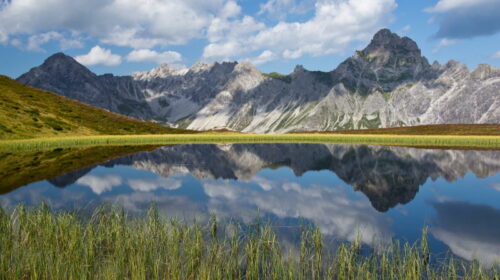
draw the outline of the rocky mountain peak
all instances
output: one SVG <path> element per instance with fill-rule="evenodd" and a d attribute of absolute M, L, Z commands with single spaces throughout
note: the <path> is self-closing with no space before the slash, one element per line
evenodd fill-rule
<path fill-rule="evenodd" d="M 306 71 L 304 67 L 302 66 L 304 65 L 296 65 L 294 69 L 293 73 L 301 73 Z"/>
<path fill-rule="evenodd" d="M 93 79 L 97 76 L 84 66 L 82 65 L 73 58 L 62 53 L 56 53 L 45 60 L 43 64 L 37 67 L 33 68 L 28 72 L 19 77 L 17 81 L 27 84 L 31 84 L 38 85 L 42 83 L 45 83 L 49 80 L 59 81 L 57 83 L 68 83 L 74 81 L 89 80 Z M 43 88 L 49 90 L 58 91 L 52 88 Z"/>
<path fill-rule="evenodd" d="M 387 29 L 383 29 L 376 33 L 368 46 L 357 55 L 366 60 L 375 67 L 391 67 L 398 68 L 410 66 L 429 66 L 427 59 L 421 55 L 421 51 L 417 46 L 416 42 L 407 37 L 401 37 Z"/>
<path fill-rule="evenodd" d="M 211 70 L 211 72 L 221 73 L 229 73 L 233 71 L 238 64 L 239 63 L 235 61 L 233 62 L 229 62 L 225 61 L 221 63 L 215 62 L 215 63 Z"/>
<path fill-rule="evenodd" d="M 209 63 L 209 64 L 202 62 L 196 62 L 196 63 L 192 65 L 189 69 L 190 71 L 195 73 L 203 71 L 207 71 L 211 69 L 215 64 L 215 62 Z"/>
<path fill-rule="evenodd" d="M 387 29 L 383 29 L 376 33 L 368 46 L 361 51 L 357 51 L 355 55 L 345 61 L 334 71 L 334 75 L 336 82 L 341 83 L 351 92 L 363 95 L 367 95 L 375 91 L 384 92 L 388 92 L 393 90 L 402 84 L 420 79 L 426 75 L 431 75 L 430 71 L 431 67 L 426 58 L 422 56 L 420 50 L 415 42 L 409 38 L 405 37 L 401 37 Z"/>
<path fill-rule="evenodd" d="M 60 74 L 76 72 L 84 72 L 88 74 L 91 73 L 88 69 L 75 60 L 73 57 L 65 55 L 64 53 L 57 53 L 49 57 L 48 57 L 40 67 L 44 70 L 48 72 L 59 72 Z"/>
<path fill-rule="evenodd" d="M 44 64 L 47 64 L 61 62 L 68 62 L 75 61 L 72 57 L 68 56 L 65 54 L 61 52 L 59 52 L 50 56 L 45 60 Z"/>
<path fill-rule="evenodd" d="M 234 67 L 235 71 L 239 72 L 240 73 L 260 72 L 252 63 L 248 62 L 240 62 Z"/>
<path fill-rule="evenodd" d="M 387 29 L 382 29 L 376 33 L 370 43 L 363 51 L 365 54 L 376 53 L 382 51 L 388 51 L 398 53 L 408 53 L 420 56 L 421 54 L 420 50 L 417 45 L 414 41 L 407 37 L 401 37 Z"/>

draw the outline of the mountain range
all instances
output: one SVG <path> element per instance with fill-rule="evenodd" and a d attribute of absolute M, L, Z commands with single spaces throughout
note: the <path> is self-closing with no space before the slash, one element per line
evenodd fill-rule
<path fill-rule="evenodd" d="M 367 47 L 351 56 L 330 72 L 310 71 L 299 65 L 289 75 L 261 73 L 249 62 L 197 63 L 190 68 L 180 69 L 164 64 L 149 71 L 135 73 L 130 76 L 96 75 L 71 57 L 61 53 L 54 54 L 41 65 L 20 76 L 17 80 L 27 85 L 47 90 L 118 113 L 145 120 L 151 120 L 174 127 L 202 130 L 223 127 L 245 132 L 278 133 L 293 131 L 352 129 L 451 123 L 500 123 L 500 68 L 482 64 L 472 71 L 455 60 L 442 65 L 437 62 L 430 64 L 422 54 L 416 43 L 408 37 L 401 37 L 387 29 L 383 29 L 376 33 Z"/>

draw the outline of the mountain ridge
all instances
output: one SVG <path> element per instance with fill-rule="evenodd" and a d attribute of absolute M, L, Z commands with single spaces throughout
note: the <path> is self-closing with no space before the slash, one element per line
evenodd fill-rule
<path fill-rule="evenodd" d="M 161 65 L 148 71 L 134 73 L 130 76 L 95 75 L 72 58 L 59 53 L 48 59 L 44 63 L 19 77 L 18 81 L 32 86 L 50 90 L 68 97 L 116 112 L 145 120 L 153 120 L 177 127 L 201 130 L 224 127 L 246 132 L 277 133 L 296 131 L 351 129 L 451 123 L 500 123 L 500 69 L 489 65 L 481 65 L 471 71 L 457 61 L 450 61 L 443 65 L 436 62 L 431 65 L 421 53 L 416 42 L 407 37 L 401 37 L 387 29 L 383 29 L 376 33 L 367 47 L 351 56 L 330 72 L 310 71 L 299 65 L 288 75 L 262 73 L 248 62 L 198 63 L 187 69 L 176 69 L 168 65 Z M 63 73 L 57 71 L 61 58 L 72 65 Z"/>

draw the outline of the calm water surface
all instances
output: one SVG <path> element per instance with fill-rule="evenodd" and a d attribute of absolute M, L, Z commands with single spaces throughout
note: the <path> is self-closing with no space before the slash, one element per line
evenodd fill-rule
<path fill-rule="evenodd" d="M 359 237 L 368 246 L 375 240 L 382 242 L 397 239 L 412 242 L 419 238 L 423 227 L 428 225 L 431 246 L 435 253 L 445 255 L 447 251 L 467 260 L 477 259 L 488 265 L 500 260 L 500 151 L 483 151 L 431 150 L 395 147 L 359 146 L 309 144 L 236 144 L 232 145 L 189 145 L 149 148 L 143 153 L 139 147 L 68 149 L 40 152 L 0 154 L 0 206 L 10 208 L 20 203 L 36 206 L 45 201 L 56 209 L 87 209 L 103 203 L 112 203 L 122 206 L 132 213 L 141 213 L 155 202 L 164 216 L 204 221 L 214 214 L 221 220 L 231 219 L 246 224 L 253 223 L 258 216 L 265 217 L 284 233 L 305 222 L 317 225 L 327 238 L 343 241 L 352 241 Z"/>

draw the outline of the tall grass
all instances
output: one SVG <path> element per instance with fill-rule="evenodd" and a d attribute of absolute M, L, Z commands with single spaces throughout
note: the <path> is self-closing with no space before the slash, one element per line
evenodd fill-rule
<path fill-rule="evenodd" d="M 118 135 L 67 137 L 45 138 L 25 140 L 10 140 L 0 141 L 0 150 L 17 151 L 24 151 L 83 146 L 128 145 L 171 144 L 188 144 L 201 143 L 205 144 L 230 143 L 324 143 L 347 144 L 392 145 L 406 146 L 435 147 L 478 148 L 485 148 L 500 149 L 500 136 L 481 136 L 419 135 L 364 135 L 334 134 L 266 134 L 220 133 L 201 133 L 195 134 L 135 135 Z"/>
<path fill-rule="evenodd" d="M 44 205 L 33 210 L 20 206 L 11 212 L 0 211 L 0 279 L 7 279 L 458 279 L 500 279 L 496 269 L 485 269 L 478 262 L 464 263 L 450 258 L 444 262 L 435 262 L 429 250 L 425 230 L 420 241 L 414 244 L 393 245 L 377 253 L 363 253 L 360 242 L 345 243 L 339 246 L 333 254 L 328 254 L 320 231 L 316 228 L 304 228 L 296 255 L 282 246 L 271 226 L 258 224 L 244 231 L 236 225 L 223 227 L 213 218 L 206 224 L 182 222 L 178 220 L 162 218 L 153 207 L 144 217 L 128 217 L 125 211 L 102 207 L 98 208 L 89 218 L 69 212 L 54 212 Z"/>

